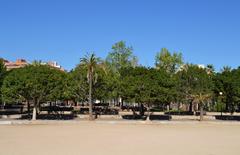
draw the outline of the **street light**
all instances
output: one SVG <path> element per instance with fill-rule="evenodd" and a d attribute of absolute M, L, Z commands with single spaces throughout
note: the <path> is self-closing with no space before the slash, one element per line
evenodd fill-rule
<path fill-rule="evenodd" d="M 222 99 L 223 92 L 219 92 L 219 94 L 221 97 L 221 116 L 222 118 L 223 106 L 222 108 L 223 104 L 223 97 Z"/>

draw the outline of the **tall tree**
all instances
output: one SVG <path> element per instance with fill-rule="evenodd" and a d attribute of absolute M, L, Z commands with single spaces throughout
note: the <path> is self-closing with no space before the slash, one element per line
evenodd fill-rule
<path fill-rule="evenodd" d="M 123 84 L 122 86 L 123 81 L 122 72 L 126 69 L 124 68 L 135 67 L 138 65 L 137 61 L 138 61 L 137 57 L 133 55 L 133 48 L 129 46 L 128 47 L 124 41 L 119 41 L 112 46 L 112 50 L 108 55 L 106 59 L 106 63 L 108 67 L 113 74 L 112 79 L 111 77 L 112 81 L 110 81 L 112 90 L 111 95 L 114 99 L 114 100 L 118 100 L 121 98 L 122 92 L 124 91 Z M 122 102 L 123 104 L 123 99 Z"/>
<path fill-rule="evenodd" d="M 162 68 L 166 70 L 166 71 L 170 73 L 174 73 L 180 68 L 183 63 L 183 60 L 182 55 L 183 54 L 179 53 L 174 52 L 172 55 L 167 48 L 162 48 L 160 52 L 158 52 L 155 58 L 155 64 L 157 68 Z"/>
<path fill-rule="evenodd" d="M 205 103 L 208 102 L 212 95 L 213 85 L 213 83 L 212 78 L 210 74 L 208 74 L 207 69 L 199 67 L 200 66 L 190 64 L 186 64 L 183 68 L 182 70 L 177 73 L 179 78 L 179 84 L 180 84 L 178 88 L 179 93 L 189 104 L 190 102 L 190 108 L 188 109 L 192 110 L 192 102 L 197 102 L 200 108 L 200 120 L 204 119 L 203 118 L 203 108 Z"/>
<path fill-rule="evenodd" d="M 231 67 L 223 67 L 223 68 L 220 73 L 217 74 L 214 81 L 215 81 L 215 92 L 216 96 L 220 97 L 225 105 L 225 111 L 233 113 L 235 109 L 235 106 L 239 103 L 240 91 L 239 93 L 240 87 L 240 68 L 234 69 L 229 68 Z M 222 92 L 222 94 L 223 95 L 219 96 L 219 92 Z"/>
<path fill-rule="evenodd" d="M 34 104 L 32 116 L 32 120 L 36 120 L 37 112 L 41 102 L 47 101 L 50 100 L 54 100 L 61 99 L 62 93 L 61 89 L 63 88 L 61 82 L 64 72 L 58 70 L 54 68 L 47 65 L 33 64 L 35 65 L 29 65 L 23 68 L 15 69 L 9 72 L 3 82 L 2 91 L 4 100 L 8 102 L 15 101 L 27 101 L 29 104 L 29 101 L 33 101 Z"/>
<path fill-rule="evenodd" d="M 89 86 L 89 119 L 92 120 L 93 120 L 93 110 L 92 93 L 92 89 L 95 72 L 97 66 L 99 61 L 99 58 L 96 57 L 95 54 L 89 54 L 91 55 L 87 55 L 83 58 L 81 58 L 80 63 L 83 67 L 87 68 L 87 75 Z"/>
<path fill-rule="evenodd" d="M 155 68 L 137 67 L 135 68 L 128 68 L 125 70 L 123 75 L 124 79 L 124 89 L 122 97 L 127 101 L 131 103 L 137 103 L 145 105 L 148 109 L 148 110 L 153 106 L 167 105 L 168 104 L 172 101 L 174 100 L 174 96 L 176 95 L 176 91 L 174 91 L 174 81 L 171 75 L 165 71 L 163 70 L 156 70 Z"/>
<path fill-rule="evenodd" d="M 118 71 L 122 68 L 124 68 L 132 66 L 136 66 L 137 64 L 137 59 L 134 55 L 133 57 L 133 48 L 131 47 L 126 46 L 126 43 L 123 41 L 122 41 L 115 43 L 112 47 L 112 51 L 109 53 L 106 59 L 107 63 L 111 66 L 113 70 Z"/>

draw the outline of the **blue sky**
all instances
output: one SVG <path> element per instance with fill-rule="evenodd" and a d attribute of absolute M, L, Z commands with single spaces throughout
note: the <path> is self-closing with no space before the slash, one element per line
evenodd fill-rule
<path fill-rule="evenodd" d="M 236 0 L 131 0 L 0 0 L 0 56 L 13 61 L 18 58 L 24 58 L 30 61 L 35 60 L 54 60 L 58 62 L 65 68 L 69 70 L 75 67 L 81 57 L 87 52 L 94 51 L 99 57 L 105 57 L 115 42 L 122 40 L 134 48 L 134 54 L 138 57 L 141 64 L 148 66 L 154 66 L 154 58 L 156 54 L 163 46 L 173 51 L 182 52 L 186 62 L 201 64 L 213 64 L 218 71 L 222 66 L 227 65 L 234 67 L 239 66 L 240 50 L 240 1 Z"/>

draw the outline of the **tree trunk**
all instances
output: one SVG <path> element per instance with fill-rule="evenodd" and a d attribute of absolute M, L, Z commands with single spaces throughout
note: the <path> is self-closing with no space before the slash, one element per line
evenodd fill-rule
<path fill-rule="evenodd" d="M 32 121 L 35 121 L 36 120 L 37 112 L 37 99 L 35 97 L 34 102 L 34 104 L 32 117 Z"/>
<path fill-rule="evenodd" d="M 230 101 L 227 96 L 226 101 L 225 112 L 229 112 L 229 101 Z"/>
<path fill-rule="evenodd" d="M 177 102 L 178 106 L 178 111 L 180 111 L 181 103 L 179 102 Z"/>
<path fill-rule="evenodd" d="M 36 112 L 37 114 L 36 110 L 36 106 L 34 106 L 33 110 L 32 121 L 35 121 L 36 119 Z"/>
<path fill-rule="evenodd" d="M 30 104 L 28 100 L 27 101 L 27 107 L 28 115 L 28 119 L 30 119 Z"/>
<path fill-rule="evenodd" d="M 150 122 L 150 114 L 151 116 L 150 107 L 148 103 L 147 106 L 147 116 L 146 121 L 149 122 Z"/>
<path fill-rule="evenodd" d="M 77 102 L 74 100 L 73 100 L 75 108 L 77 106 Z"/>
<path fill-rule="evenodd" d="M 52 111 L 52 103 L 51 101 L 49 105 L 48 113 L 49 115 Z"/>
<path fill-rule="evenodd" d="M 139 109 L 140 116 L 144 117 L 142 116 L 144 116 L 144 111 L 145 113 L 144 108 L 144 107 L 142 103 L 141 103 L 139 107 L 141 108 L 139 108 L 140 110 Z"/>
<path fill-rule="evenodd" d="M 191 99 L 190 101 L 189 108 L 189 112 L 193 112 L 192 111 L 193 104 Z"/>
<path fill-rule="evenodd" d="M 93 111 L 92 96 L 92 75 L 90 72 L 89 77 L 89 120 L 93 120 Z"/>
<path fill-rule="evenodd" d="M 123 99 L 121 97 L 120 108 L 123 109 Z"/>
<path fill-rule="evenodd" d="M 235 108 L 234 103 L 231 103 L 231 104 L 230 108 L 231 106 L 230 111 L 230 112 L 232 116 L 235 110 Z"/>
<path fill-rule="evenodd" d="M 204 105 L 200 104 L 200 121 L 203 121 L 203 106 Z"/>

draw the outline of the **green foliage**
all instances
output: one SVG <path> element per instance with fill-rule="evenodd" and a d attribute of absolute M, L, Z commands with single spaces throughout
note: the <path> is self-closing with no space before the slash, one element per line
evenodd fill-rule
<path fill-rule="evenodd" d="M 169 103 L 173 100 L 173 98 L 175 91 L 173 90 L 174 86 L 174 81 L 170 75 L 171 74 L 169 74 L 163 70 L 157 70 L 153 68 L 137 67 L 135 68 L 128 68 L 122 72 L 126 73 L 122 75 L 124 79 L 123 85 L 124 89 L 123 88 L 123 93 L 122 95 L 124 99 L 129 101 L 130 102 L 142 103 L 150 105 L 156 104 L 160 104 Z"/>
<path fill-rule="evenodd" d="M 125 68 L 133 66 L 133 67 L 137 66 L 137 59 L 134 55 L 133 57 L 133 48 L 131 47 L 127 47 L 125 42 L 123 41 L 122 41 L 115 43 L 112 47 L 112 52 L 109 53 L 106 59 L 107 64 L 116 72 L 120 70 L 121 68 Z"/>
<path fill-rule="evenodd" d="M 116 42 L 112 47 L 112 51 L 108 55 L 104 63 L 92 53 L 81 59 L 80 64 L 74 69 L 68 73 L 56 69 L 46 65 L 42 65 L 41 61 L 35 61 L 30 65 L 23 68 L 15 69 L 7 72 L 2 59 L 0 59 L 0 83 L 1 89 L 0 94 L 3 100 L 8 103 L 26 101 L 33 101 L 37 104 L 43 102 L 61 100 L 71 100 L 75 102 L 79 101 L 84 102 L 88 100 L 91 104 L 93 100 L 108 101 L 113 100 L 117 101 L 120 98 L 129 103 L 138 103 L 150 105 L 157 107 L 164 107 L 164 105 L 172 103 L 184 103 L 188 104 L 194 101 L 198 103 L 202 106 L 205 103 L 210 103 L 221 98 L 227 111 L 233 110 L 235 106 L 240 104 L 240 68 L 236 69 L 232 69 L 229 67 L 224 67 L 221 73 L 216 73 L 213 65 L 208 65 L 204 68 L 191 64 L 187 64 L 183 65 L 182 53 L 175 53 L 171 54 L 165 47 L 156 56 L 156 68 L 148 68 L 137 65 L 137 57 L 133 56 L 133 47 L 128 47 L 124 41 Z M 219 110 L 218 105 L 215 105 L 214 109 Z M 219 96 L 219 92 L 223 92 L 223 96 Z"/>
<path fill-rule="evenodd" d="M 67 76 L 66 82 L 67 86 L 66 95 L 69 100 L 72 100 L 76 102 L 79 101 L 87 101 L 88 90 L 87 69 L 82 66 L 83 65 L 78 65 L 75 69 L 68 73 L 68 78 Z"/>
<path fill-rule="evenodd" d="M 75 102 L 80 101 L 87 101 L 89 93 L 89 92 L 90 76 L 91 78 L 91 98 L 94 100 L 99 99 L 97 100 L 101 100 L 108 99 L 109 94 L 109 81 L 111 77 L 109 76 L 108 75 L 108 71 L 105 66 L 105 65 L 100 59 L 95 57 L 94 55 L 90 55 L 83 58 L 82 58 L 80 63 L 74 70 L 69 73 L 67 82 L 68 84 L 67 92 L 68 94 L 68 98 L 75 101 Z"/>
<path fill-rule="evenodd" d="M 4 60 L 0 58 L 0 89 L 1 87 L 3 82 L 3 80 L 6 74 L 6 68 L 4 64 Z M 2 101 L 2 97 L 1 88 L 0 90 L 0 104 Z"/>
<path fill-rule="evenodd" d="M 96 71 L 97 67 L 103 66 L 105 65 L 98 63 L 100 62 L 99 58 L 98 58 L 93 54 L 86 56 L 83 58 L 81 60 L 80 64 L 82 67 L 87 69 L 87 77 L 89 85 L 89 119 L 92 120 L 93 120 L 93 109 L 92 94 L 94 90 L 92 90 L 93 88 L 93 86 L 96 82 L 97 84 L 97 75 L 95 69 Z"/>
<path fill-rule="evenodd" d="M 64 101 L 63 100 L 67 99 L 66 88 L 67 90 L 67 82 L 66 80 L 68 76 L 68 74 L 63 71 L 55 69 L 56 68 L 51 68 L 51 73 L 48 79 L 49 84 L 48 85 L 48 89 L 50 90 L 48 95 L 47 96 L 47 100 L 52 101 L 60 100 Z"/>
<path fill-rule="evenodd" d="M 16 70 L 9 71 L 5 78 L 4 79 L 1 89 L 3 97 L 3 100 L 7 103 L 22 101 L 26 95 L 25 86 L 25 74 L 23 69 L 14 69 Z"/>
<path fill-rule="evenodd" d="M 226 110 L 226 104 L 225 104 L 221 102 L 217 102 L 214 106 L 214 107 L 213 111 L 218 112 L 222 112 L 225 108 Z"/>
<path fill-rule="evenodd" d="M 4 75 L 6 72 L 6 68 L 4 64 L 4 60 L 0 58 L 0 80 L 3 80 Z"/>
<path fill-rule="evenodd" d="M 7 102 L 33 100 L 38 102 L 38 103 L 50 100 L 56 100 L 63 99 L 63 94 L 64 90 L 63 79 L 65 78 L 66 74 L 63 72 L 49 66 L 45 65 L 39 65 L 29 65 L 23 68 L 15 69 L 9 72 L 5 78 L 3 82 L 2 90 L 3 94 L 3 99 Z"/>
<path fill-rule="evenodd" d="M 155 64 L 157 68 L 161 68 L 165 70 L 170 73 L 175 73 L 180 67 L 183 63 L 182 54 L 180 53 L 175 53 L 175 51 L 172 55 L 168 50 L 169 49 L 163 48 L 162 47 L 161 52 L 158 52 L 155 59 Z"/>
<path fill-rule="evenodd" d="M 217 74 L 214 80 L 215 85 L 214 92 L 215 90 L 215 95 L 219 98 L 220 98 L 220 96 L 225 104 L 225 111 L 233 112 L 234 111 L 234 107 L 240 103 L 240 68 L 232 70 L 230 67 L 224 67 L 222 71 L 222 72 Z M 221 92 L 224 94 L 221 96 L 219 95 L 219 92 Z"/>
<path fill-rule="evenodd" d="M 106 65 L 108 72 L 108 74 L 105 79 L 107 80 L 107 89 L 109 90 L 108 93 L 109 95 L 107 96 L 111 99 L 115 99 L 116 100 L 120 98 L 123 94 L 126 89 L 124 83 L 123 71 L 128 68 L 132 67 L 136 67 L 138 65 L 138 61 L 137 57 L 133 55 L 133 48 L 131 47 L 126 46 L 126 43 L 123 41 L 121 41 L 116 43 L 112 46 L 112 50 L 108 55 L 106 59 Z"/>
<path fill-rule="evenodd" d="M 212 94 L 213 86 L 212 76 L 209 74 L 208 74 L 207 70 L 196 65 L 188 64 L 184 66 L 182 70 L 177 73 L 178 79 L 179 84 L 178 85 L 179 98 L 185 103 L 191 101 L 196 100 L 200 103 L 205 102 L 210 99 Z"/>

